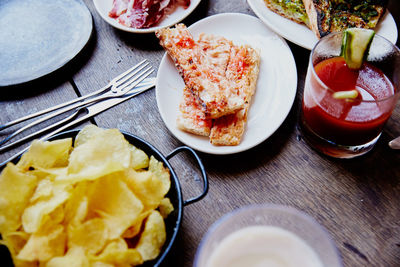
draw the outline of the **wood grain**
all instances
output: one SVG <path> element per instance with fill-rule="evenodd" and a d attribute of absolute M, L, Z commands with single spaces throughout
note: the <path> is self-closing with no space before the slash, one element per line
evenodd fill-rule
<path fill-rule="evenodd" d="M 387 142 L 400 134 L 400 106 L 396 108 L 374 150 L 364 156 L 351 160 L 339 160 L 328 158 L 311 149 L 304 141 L 298 127 L 299 111 L 307 66 L 309 51 L 288 42 L 295 58 L 298 75 L 298 84 L 296 100 L 287 118 L 279 129 L 267 140 L 251 150 L 234 155 L 218 156 L 199 153 L 206 167 L 210 182 L 210 191 L 203 200 L 185 207 L 183 221 L 178 238 L 165 266 L 192 266 L 196 251 L 202 238 L 213 223 L 226 213 L 249 204 L 258 203 L 272 203 L 293 206 L 315 218 L 328 231 L 339 250 L 345 266 L 400 266 L 400 152 L 389 149 Z M 76 96 L 69 82 L 71 76 L 81 95 L 94 91 L 104 85 L 111 79 L 143 58 L 147 58 L 156 70 L 164 53 L 153 34 L 131 34 L 114 29 L 103 21 L 94 9 L 92 0 L 84 0 L 93 15 L 95 29 L 92 38 L 82 53 L 64 69 L 64 73 L 58 76 L 61 81 L 51 83 L 36 93 L 0 97 L 1 123 L 20 116 L 28 112 L 61 102 Z M 170 134 L 159 114 L 153 89 L 94 117 L 97 125 L 108 128 L 117 128 L 139 136 L 150 142 L 165 155 L 182 144 Z M 179 154 L 170 161 L 179 176 L 185 200 L 201 192 L 202 185 L 197 166 L 189 155 Z M 202 0 L 198 8 L 183 22 L 189 25 L 207 16 L 224 12 L 236 12 L 254 15 L 245 0 Z M 392 0 L 388 6 L 399 26 L 400 2 Z M 5 159 L 10 154 L 2 153 L 0 159 Z"/>

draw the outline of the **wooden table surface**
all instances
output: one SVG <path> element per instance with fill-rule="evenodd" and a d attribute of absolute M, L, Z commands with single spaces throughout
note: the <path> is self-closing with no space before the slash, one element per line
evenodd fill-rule
<path fill-rule="evenodd" d="M 209 193 L 203 200 L 185 207 L 182 226 L 169 261 L 169 266 L 191 266 L 197 247 L 210 225 L 226 213 L 243 206 L 255 203 L 272 203 L 292 206 L 309 214 L 328 230 L 339 250 L 345 266 L 400 266 L 400 151 L 391 150 L 386 143 L 400 134 L 400 108 L 398 104 L 374 150 L 362 157 L 350 160 L 335 160 L 315 152 L 304 141 L 298 127 L 298 118 L 308 59 L 309 51 L 288 41 L 296 62 L 298 74 L 298 84 L 296 100 L 287 118 L 278 130 L 264 142 L 252 149 L 238 154 L 222 156 L 200 153 L 209 177 Z M 90 41 L 81 53 L 64 67 L 48 76 L 27 84 L 2 89 L 0 106 L 2 123 L 91 92 L 105 85 L 108 81 L 140 60 L 146 57 L 157 70 L 164 52 L 153 34 L 132 34 L 117 30 L 105 23 L 97 13 L 91 0 L 84 0 L 93 15 L 94 30 Z M 147 140 L 165 154 L 182 145 L 168 130 L 162 120 L 156 104 L 155 93 L 153 89 L 96 116 L 90 121 L 101 127 L 115 128 L 132 133 Z M 182 22 L 188 25 L 213 14 L 228 12 L 246 13 L 255 16 L 245 0 L 203 0 L 193 13 Z M 170 161 L 180 178 L 185 199 L 200 193 L 202 186 L 197 168 L 190 156 L 180 155 Z M 388 6 L 400 30 L 400 1 L 391 0 Z M 22 147 L 1 153 L 0 162 L 6 159 Z M 5 130 L 0 135 L 4 135 L 10 130 Z"/>

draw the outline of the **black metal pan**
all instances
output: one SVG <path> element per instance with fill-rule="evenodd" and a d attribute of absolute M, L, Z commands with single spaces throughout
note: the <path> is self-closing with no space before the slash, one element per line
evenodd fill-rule
<path fill-rule="evenodd" d="M 167 155 L 165 156 L 161 153 L 152 145 L 146 141 L 134 135 L 124 132 L 122 132 L 129 143 L 142 150 L 148 155 L 152 155 L 159 161 L 163 162 L 164 166 L 169 169 L 171 180 L 171 187 L 166 196 L 170 199 L 174 207 L 174 211 L 165 219 L 167 239 L 160 254 L 156 259 L 145 263 L 143 266 L 160 266 L 171 250 L 180 229 L 183 213 L 183 207 L 200 200 L 208 193 L 208 181 L 204 166 L 203 165 L 200 158 L 194 150 L 186 146 L 182 146 L 175 149 Z M 177 175 L 169 162 L 169 160 L 179 153 L 188 152 L 195 158 L 202 176 L 203 184 L 203 189 L 201 194 L 195 197 L 185 200 L 183 198 L 180 183 Z M 12 262 L 9 254 L 7 250 L 4 246 L 1 246 L 0 253 L 0 257 L 3 266 L 12 266 Z M 80 130 L 72 130 L 61 133 L 50 138 L 49 140 L 61 139 L 70 137 L 74 139 Z"/>

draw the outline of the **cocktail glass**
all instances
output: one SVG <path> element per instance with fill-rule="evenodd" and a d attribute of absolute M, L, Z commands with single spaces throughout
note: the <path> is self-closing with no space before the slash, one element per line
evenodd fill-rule
<path fill-rule="evenodd" d="M 318 151 L 336 158 L 351 158 L 365 154 L 373 148 L 381 134 L 385 123 L 389 119 L 399 97 L 400 83 L 400 50 L 388 40 L 378 35 L 374 37 L 369 53 L 361 70 L 357 71 L 352 71 L 347 68 L 338 71 L 338 65 L 328 67 L 327 60 L 334 61 L 340 56 L 343 32 L 329 34 L 321 39 L 312 50 L 310 57 L 304 90 L 300 124 L 306 141 Z M 354 89 L 358 90 L 358 98 L 337 97 L 336 91 L 343 91 L 347 92 Z M 348 79 L 352 74 L 355 78 Z"/>
<path fill-rule="evenodd" d="M 218 247 L 226 238 L 239 231 L 249 227 L 277 227 L 294 234 L 306 243 L 316 254 L 320 262 L 317 266 L 342 267 L 342 262 L 339 253 L 334 243 L 326 230 L 310 216 L 294 208 L 282 205 L 268 204 L 252 204 L 233 211 L 227 214 L 214 223 L 203 238 L 197 250 L 193 267 L 208 267 L 210 259 Z M 262 244 L 256 241 L 254 246 L 270 245 L 280 247 L 276 243 L 270 244 Z M 288 251 L 291 242 L 287 242 L 282 250 Z M 271 255 L 272 261 L 277 260 L 276 263 L 281 262 Z M 303 266 L 300 262 L 295 266 Z M 237 253 L 234 250 L 230 253 Z M 281 266 L 278 264 L 272 266 Z M 259 265 L 262 266 L 270 266 L 268 265 Z"/>

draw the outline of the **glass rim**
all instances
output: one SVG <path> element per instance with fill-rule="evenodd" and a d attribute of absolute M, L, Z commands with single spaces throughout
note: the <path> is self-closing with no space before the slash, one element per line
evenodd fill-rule
<path fill-rule="evenodd" d="M 316 77 L 317 82 L 322 86 L 322 88 L 332 93 L 336 92 L 335 91 L 328 87 L 319 77 L 316 73 L 312 59 L 313 53 L 314 55 L 315 50 L 320 43 L 329 37 L 336 35 L 343 34 L 343 30 L 342 32 L 334 32 L 327 35 L 321 38 L 318 41 L 314 46 L 311 51 L 309 57 L 309 68 L 311 63 L 312 67 L 312 73 L 314 77 Z M 355 100 L 361 103 L 374 103 L 386 101 L 394 98 L 399 96 L 400 94 L 400 88 L 396 88 L 390 78 L 389 80 L 392 85 L 394 90 L 395 90 L 394 94 L 380 99 L 370 100 Z M 374 36 L 374 38 L 377 36 L 382 39 L 386 42 L 390 44 L 400 56 L 400 49 L 394 44 L 386 38 L 376 33 Z M 344 98 L 339 100 L 349 101 L 350 100 L 354 101 L 354 99 L 350 98 Z"/>
<path fill-rule="evenodd" d="M 261 204 L 249 204 L 233 210 L 223 215 L 212 224 L 206 232 L 206 233 L 201 240 L 197 250 L 195 254 L 193 267 L 199 267 L 199 261 L 203 250 L 205 245 L 215 233 L 225 222 L 234 217 L 242 213 L 244 213 L 250 210 L 261 210 L 278 211 L 282 212 L 299 217 L 305 221 L 310 225 L 315 228 L 320 230 L 324 239 L 329 243 L 335 256 L 338 261 L 339 266 L 344 267 L 343 262 L 339 250 L 330 234 L 326 228 L 321 224 L 316 221 L 313 217 L 306 213 L 296 208 L 290 206 L 278 204 L 266 203 Z"/>

